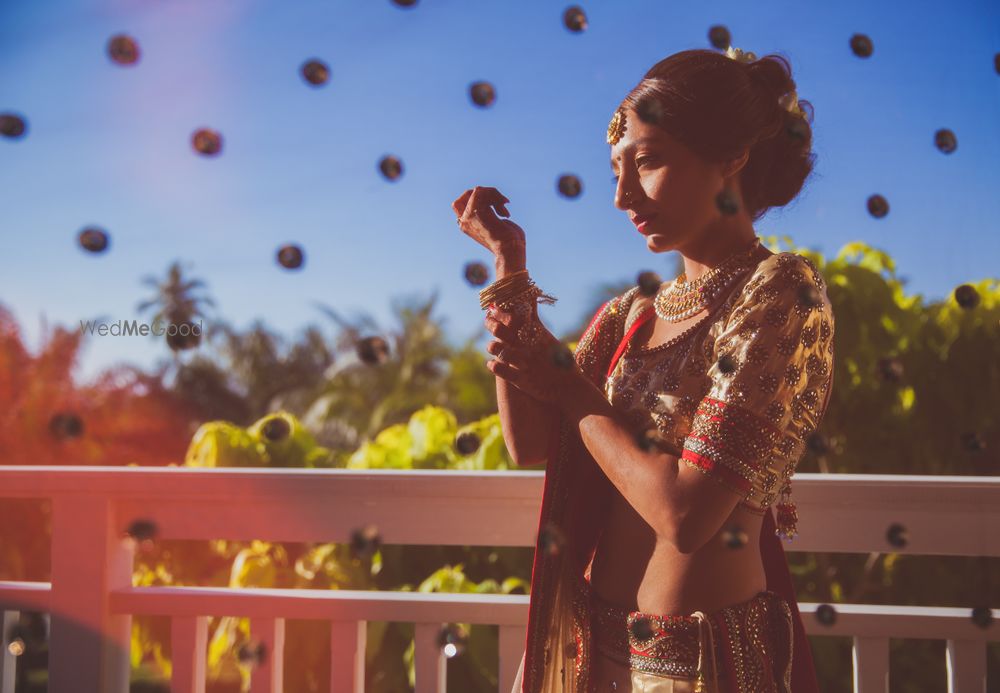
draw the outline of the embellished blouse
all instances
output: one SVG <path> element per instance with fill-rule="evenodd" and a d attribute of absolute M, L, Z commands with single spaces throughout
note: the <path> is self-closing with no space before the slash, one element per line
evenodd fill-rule
<path fill-rule="evenodd" d="M 653 427 L 679 454 L 680 460 L 741 495 L 740 504 L 751 512 L 763 515 L 782 490 L 790 491 L 790 480 L 810 436 L 822 421 L 832 388 L 834 319 L 824 280 L 811 260 L 795 253 L 783 252 L 767 257 L 733 284 L 724 301 L 687 329 L 659 346 L 643 347 L 629 342 L 611 373 L 595 373 L 588 360 L 595 350 L 595 333 L 624 335 L 641 318 L 654 318 L 652 298 L 641 295 L 637 285 L 603 305 L 581 338 L 576 351 L 578 364 L 603 388 L 609 401 L 635 427 L 636 433 Z"/>

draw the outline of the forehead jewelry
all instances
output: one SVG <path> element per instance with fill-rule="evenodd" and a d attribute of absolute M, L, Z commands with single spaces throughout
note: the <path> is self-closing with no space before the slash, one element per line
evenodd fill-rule
<path fill-rule="evenodd" d="M 626 124 L 626 114 L 623 108 L 619 107 L 614 113 L 610 121 L 607 131 L 607 142 L 612 145 L 616 144 L 622 137 L 624 133 Z"/>

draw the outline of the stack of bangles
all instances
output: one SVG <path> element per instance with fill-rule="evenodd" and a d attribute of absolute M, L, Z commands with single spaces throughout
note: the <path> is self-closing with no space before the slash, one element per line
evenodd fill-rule
<path fill-rule="evenodd" d="M 499 309 L 513 314 L 521 325 L 516 332 L 521 346 L 536 347 L 540 341 L 541 327 L 534 318 L 534 307 L 537 302 L 552 304 L 558 299 L 542 292 L 524 269 L 510 274 L 494 282 L 480 291 L 481 307 L 491 314 L 493 309 Z"/>

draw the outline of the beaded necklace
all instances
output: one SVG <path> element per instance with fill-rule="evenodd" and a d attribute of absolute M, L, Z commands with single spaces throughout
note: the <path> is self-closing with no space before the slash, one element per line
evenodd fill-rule
<path fill-rule="evenodd" d="M 679 322 L 701 311 L 731 285 L 732 281 L 751 266 L 750 260 L 760 244 L 760 238 L 755 236 L 754 240 L 746 250 L 735 253 L 694 281 L 688 283 L 685 272 L 680 275 L 664 289 L 659 290 L 654 299 L 654 305 L 657 316 L 668 322 Z"/>

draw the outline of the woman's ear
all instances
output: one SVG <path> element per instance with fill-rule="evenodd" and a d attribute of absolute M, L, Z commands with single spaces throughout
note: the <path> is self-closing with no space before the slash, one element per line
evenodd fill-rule
<path fill-rule="evenodd" d="M 739 172 L 747 162 L 749 155 L 749 149 L 745 149 L 741 155 L 724 163 L 722 169 L 722 174 L 723 178 L 727 178 Z"/>

